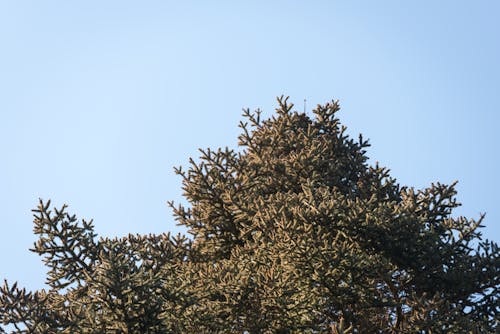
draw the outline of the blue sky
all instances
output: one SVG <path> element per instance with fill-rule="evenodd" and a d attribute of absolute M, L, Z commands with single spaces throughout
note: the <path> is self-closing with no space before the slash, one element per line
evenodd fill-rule
<path fill-rule="evenodd" d="M 288 95 L 301 111 L 306 98 L 307 108 L 339 98 L 342 108 L 339 116 L 354 137 L 361 132 L 373 145 L 368 154 L 372 160 L 390 168 L 401 184 L 424 187 L 435 181 L 449 183 L 458 179 L 458 200 L 464 204 L 456 213 L 474 217 L 486 211 L 484 237 L 500 240 L 498 193 L 498 139 L 500 79 L 500 6 L 498 1 L 80 1 L 11 1 L 0 1 L 0 245 L 0 276 L 35 289 L 43 286 L 45 271 L 39 257 L 28 251 L 34 241 L 31 210 L 40 198 L 52 200 L 54 205 L 69 204 L 69 211 L 83 218 L 94 218 L 97 232 L 103 236 L 179 231 L 165 201 L 181 201 L 180 179 L 173 172 L 172 166 L 187 165 L 188 157 L 198 157 L 197 148 L 236 147 L 241 108 L 262 108 L 267 116 L 273 112 L 276 95 Z"/>

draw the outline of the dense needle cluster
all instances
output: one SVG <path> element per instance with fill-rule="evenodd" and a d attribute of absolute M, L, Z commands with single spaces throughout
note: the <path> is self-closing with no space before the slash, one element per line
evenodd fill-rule
<path fill-rule="evenodd" d="M 41 201 L 35 212 L 34 231 L 39 237 L 32 250 L 42 256 L 48 269 L 46 290 L 30 292 L 6 281 L 0 291 L 0 332 L 27 333 L 314 333 L 494 333 L 498 328 L 499 298 L 499 253 L 497 244 L 481 238 L 481 216 L 478 220 L 452 216 L 452 210 L 458 206 L 454 185 L 434 184 L 423 190 L 400 186 L 385 168 L 369 165 L 365 150 L 370 144 L 360 136 L 357 141 L 350 138 L 336 116 L 339 107 L 337 101 L 317 106 L 312 115 L 292 111 L 293 105 L 281 97 L 274 117 L 261 121 L 260 112 L 245 110 L 239 140 L 240 149 L 202 150 L 199 161 L 191 160 L 188 170 L 175 169 L 183 180 L 183 190 L 189 206 L 170 204 L 178 223 L 188 228 L 191 237 L 162 235 L 133 235 L 113 239 L 96 237 L 92 223 L 67 214 L 65 206 L 58 210 Z"/>

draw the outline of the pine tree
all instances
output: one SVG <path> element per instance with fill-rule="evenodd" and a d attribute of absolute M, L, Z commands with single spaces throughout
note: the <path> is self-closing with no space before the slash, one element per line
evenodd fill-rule
<path fill-rule="evenodd" d="M 358 140 L 351 139 L 337 117 L 339 106 L 336 101 L 317 106 L 312 115 L 296 112 L 286 98 L 280 97 L 275 116 L 261 121 L 261 112 L 245 110 L 238 149 L 201 150 L 200 160 L 191 160 L 187 170 L 175 169 L 182 178 L 187 207 L 169 202 L 178 223 L 188 228 L 190 238 L 180 235 L 132 235 L 122 238 L 96 238 L 92 222 L 80 221 L 66 212 L 66 206 L 57 211 L 42 201 L 35 211 L 34 232 L 40 237 L 31 250 L 43 256 L 48 269 L 46 290 L 28 292 L 6 282 L 0 291 L 0 322 L 19 333 L 373 333 L 494 333 L 498 328 L 499 251 L 496 242 L 481 239 L 482 216 L 476 219 L 455 216 L 451 213 L 457 206 L 455 185 L 434 184 L 421 190 L 399 185 L 386 168 L 369 164 L 366 151 L 370 144 L 360 136 Z"/>

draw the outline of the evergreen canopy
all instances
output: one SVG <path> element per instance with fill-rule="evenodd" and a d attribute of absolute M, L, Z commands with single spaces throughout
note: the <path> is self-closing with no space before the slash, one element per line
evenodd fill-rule
<path fill-rule="evenodd" d="M 189 228 L 190 238 L 180 235 L 131 235 L 121 238 L 97 238 L 92 221 L 79 220 L 62 208 L 57 210 L 42 200 L 34 213 L 34 232 L 39 238 L 31 251 L 41 255 L 48 269 L 46 289 L 30 292 L 6 281 L 0 291 L 0 333 L 247 333 L 494 333 L 498 328 L 499 251 L 496 242 L 481 239 L 482 215 L 478 220 L 451 215 L 457 206 L 455 185 L 434 184 L 421 190 L 399 185 L 386 168 L 369 165 L 365 150 L 370 144 L 360 136 L 357 141 L 350 138 L 336 116 L 339 109 L 337 101 L 317 106 L 312 115 L 296 112 L 286 98 L 280 97 L 275 116 L 262 121 L 260 111 L 245 110 L 239 140 L 240 149 L 201 150 L 199 161 L 191 160 L 188 170 L 175 169 L 182 178 L 187 207 L 170 203 L 178 223 Z"/>

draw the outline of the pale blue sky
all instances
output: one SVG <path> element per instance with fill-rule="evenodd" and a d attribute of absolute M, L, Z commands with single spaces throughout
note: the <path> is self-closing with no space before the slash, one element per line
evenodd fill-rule
<path fill-rule="evenodd" d="M 374 146 L 367 152 L 371 159 L 389 167 L 402 184 L 423 187 L 437 180 L 448 183 L 458 179 L 459 200 L 465 205 L 456 213 L 478 218 L 479 212 L 487 212 L 485 236 L 498 241 L 500 236 L 498 197 L 498 137 L 500 85 L 500 3 L 496 1 L 113 1 L 0 1 L 0 274 L 0 279 L 17 280 L 31 288 L 43 287 L 45 269 L 37 256 L 28 251 L 34 241 L 31 210 L 40 198 L 53 200 L 54 205 L 69 204 L 69 210 L 80 217 L 94 218 L 97 232 L 104 236 L 170 231 L 178 232 L 165 201 L 180 200 L 180 179 L 173 174 L 172 166 L 187 165 L 189 156 L 197 157 L 197 148 L 236 146 L 241 107 L 262 108 L 268 116 L 275 107 L 275 95 L 288 94 L 301 111 L 306 98 L 307 108 L 339 98 L 342 108 L 339 116 L 354 137 L 361 132 Z"/>

